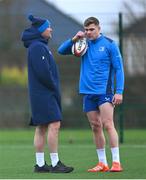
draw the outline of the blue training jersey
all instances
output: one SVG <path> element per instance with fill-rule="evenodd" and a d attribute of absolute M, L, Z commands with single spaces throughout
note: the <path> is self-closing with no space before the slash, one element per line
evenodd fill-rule
<path fill-rule="evenodd" d="M 101 34 L 102 35 L 95 40 L 88 40 L 88 47 L 87 51 L 81 58 L 80 80 L 79 85 L 79 92 L 82 94 L 109 94 L 111 93 L 122 94 L 124 89 L 124 74 L 122 58 L 118 47 L 114 41 L 106 37 Z M 61 54 L 72 54 L 71 49 L 73 43 L 71 39 L 70 39 L 66 41 L 59 47 L 58 52 Z"/>

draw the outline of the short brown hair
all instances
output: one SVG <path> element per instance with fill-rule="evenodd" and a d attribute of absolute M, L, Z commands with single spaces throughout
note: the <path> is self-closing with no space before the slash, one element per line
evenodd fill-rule
<path fill-rule="evenodd" d="M 99 25 L 99 20 L 97 18 L 93 17 L 91 17 L 87 18 L 84 22 L 84 25 L 85 27 L 90 25 L 91 24 Z"/>

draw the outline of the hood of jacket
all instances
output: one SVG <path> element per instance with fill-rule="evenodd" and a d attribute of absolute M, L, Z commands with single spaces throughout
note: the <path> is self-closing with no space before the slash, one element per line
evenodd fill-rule
<path fill-rule="evenodd" d="M 25 47 L 28 48 L 32 43 L 36 41 L 40 41 L 46 44 L 48 43 L 48 40 L 42 37 L 41 34 L 36 28 L 32 27 L 31 28 L 25 29 L 23 33 L 22 34 L 21 40 L 23 41 Z"/>

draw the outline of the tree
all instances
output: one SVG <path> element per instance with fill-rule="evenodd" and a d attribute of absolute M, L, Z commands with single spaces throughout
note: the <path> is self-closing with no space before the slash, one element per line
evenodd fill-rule
<path fill-rule="evenodd" d="M 124 0 L 123 5 L 124 12 L 126 15 L 127 21 L 131 23 L 135 22 L 136 21 L 140 18 L 142 17 L 146 17 L 146 0 Z"/>

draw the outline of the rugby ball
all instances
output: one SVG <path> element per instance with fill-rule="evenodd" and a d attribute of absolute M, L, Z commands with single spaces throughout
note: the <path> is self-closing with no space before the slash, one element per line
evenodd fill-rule
<path fill-rule="evenodd" d="M 87 44 L 86 38 L 82 38 L 77 41 L 72 45 L 72 54 L 78 57 L 80 57 L 84 55 L 86 53 L 88 45 Z"/>

